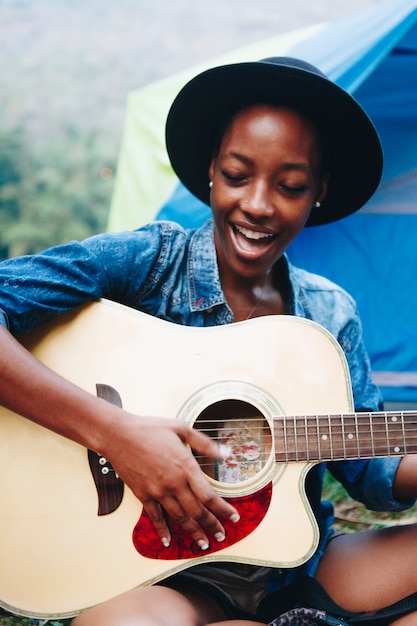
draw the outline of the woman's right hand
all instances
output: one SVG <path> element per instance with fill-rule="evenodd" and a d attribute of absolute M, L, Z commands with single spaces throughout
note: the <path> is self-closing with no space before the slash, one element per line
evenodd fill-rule
<path fill-rule="evenodd" d="M 171 540 L 171 534 L 166 518 L 166 514 L 194 539 L 202 550 L 207 549 L 210 542 L 224 540 L 225 531 L 220 519 L 225 518 L 237 522 L 240 516 L 234 507 L 215 493 L 200 468 L 190 449 L 201 455 L 215 459 L 224 458 L 218 445 L 206 435 L 192 428 L 183 422 L 169 419 L 157 418 L 143 418 L 124 412 L 122 425 L 118 419 L 116 429 L 111 428 L 102 448 L 98 452 L 109 460 L 120 477 L 139 499 L 150 518 L 163 544 L 168 546 Z"/>

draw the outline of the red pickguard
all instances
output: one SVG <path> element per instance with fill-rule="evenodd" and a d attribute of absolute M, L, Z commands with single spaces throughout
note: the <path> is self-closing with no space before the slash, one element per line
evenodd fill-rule
<path fill-rule="evenodd" d="M 202 552 L 191 537 L 182 531 L 178 525 L 172 522 L 170 524 L 172 539 L 169 547 L 164 547 L 147 514 L 144 510 L 133 532 L 133 542 L 136 549 L 142 556 L 153 559 L 162 559 L 169 560 L 188 559 L 217 552 L 245 538 L 260 524 L 267 512 L 270 504 L 272 492 L 272 482 L 255 493 L 249 495 L 233 498 L 233 504 L 240 514 L 240 522 L 235 524 L 226 520 L 222 520 L 227 535 L 223 542 L 211 541 L 208 549 Z"/>

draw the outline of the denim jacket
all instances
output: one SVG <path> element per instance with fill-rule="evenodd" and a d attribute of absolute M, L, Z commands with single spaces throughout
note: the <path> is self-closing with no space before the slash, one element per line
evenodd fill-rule
<path fill-rule="evenodd" d="M 16 334 L 26 332 L 43 323 L 60 312 L 71 309 L 88 300 L 107 298 L 179 324 L 202 327 L 231 323 L 234 317 L 222 291 L 215 252 L 212 220 L 208 220 L 200 229 L 187 231 L 173 222 L 157 221 L 135 231 L 97 235 L 86 240 L 52 248 L 37 255 L 7 260 L 0 264 L 0 322 Z M 286 257 L 283 261 L 287 267 L 290 296 L 288 313 L 316 321 L 330 331 L 340 344 L 348 360 L 356 410 L 378 410 L 382 406 L 379 392 L 372 382 L 369 360 L 363 343 L 360 322 L 353 299 L 342 289 L 326 279 L 292 266 Z M 339 461 L 328 464 L 328 468 L 345 487 L 352 497 L 364 503 L 369 509 L 399 511 L 411 506 L 412 502 L 399 502 L 392 496 L 392 484 L 399 462 L 398 458 L 354 461 Z M 315 465 L 309 476 L 308 483 L 309 496 L 320 526 L 324 542 L 332 521 L 332 509 L 328 504 L 320 502 L 325 463 Z"/>

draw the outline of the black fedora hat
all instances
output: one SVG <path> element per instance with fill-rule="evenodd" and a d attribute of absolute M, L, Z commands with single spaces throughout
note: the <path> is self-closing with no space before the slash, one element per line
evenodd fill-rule
<path fill-rule="evenodd" d="M 351 95 L 330 80 L 314 66 L 299 60 L 287 57 L 275 57 L 255 62 L 237 63 L 213 68 L 205 71 L 188 82 L 177 95 L 168 114 L 166 128 L 166 142 L 168 154 L 174 171 L 185 186 L 199 199 L 209 205 L 208 169 L 212 157 L 214 142 L 222 121 L 244 106 L 257 103 L 266 103 L 293 107 L 312 121 L 327 135 L 331 144 L 329 162 L 330 178 L 328 192 L 320 208 L 313 208 L 307 225 L 312 226 L 332 222 L 359 210 L 373 194 L 378 185 L 382 174 L 383 160 L 381 145 L 375 127 L 363 109 Z"/>

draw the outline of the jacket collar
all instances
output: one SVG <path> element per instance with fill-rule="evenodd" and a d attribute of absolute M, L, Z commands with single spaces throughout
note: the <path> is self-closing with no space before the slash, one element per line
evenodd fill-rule
<path fill-rule="evenodd" d="M 193 312 L 206 310 L 218 305 L 226 304 L 224 295 L 221 286 L 214 240 L 214 223 L 210 217 L 203 226 L 195 231 L 191 237 L 188 264 L 188 276 L 190 300 L 190 310 Z"/>
<path fill-rule="evenodd" d="M 192 312 L 208 310 L 217 305 L 227 305 L 221 285 L 214 239 L 214 223 L 211 217 L 204 223 L 202 227 L 196 230 L 191 237 L 188 264 L 188 276 L 190 300 L 190 308 Z M 281 261 L 285 265 L 289 286 L 289 300 L 286 312 L 308 318 L 308 308 L 300 290 L 296 276 L 297 271 L 289 261 L 285 253 Z"/>

